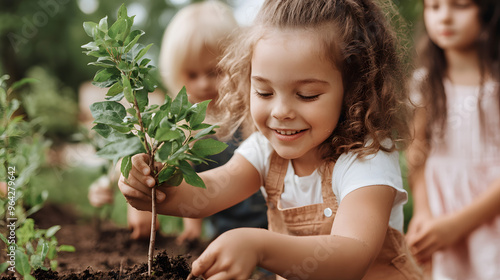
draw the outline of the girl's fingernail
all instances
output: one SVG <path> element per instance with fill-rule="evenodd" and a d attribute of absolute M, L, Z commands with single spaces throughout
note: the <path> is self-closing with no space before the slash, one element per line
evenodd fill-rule
<path fill-rule="evenodd" d="M 147 182 L 148 186 L 152 186 L 151 187 L 155 185 L 155 180 L 151 178 L 150 178 L 146 180 L 148 181 Z"/>
<path fill-rule="evenodd" d="M 165 194 L 164 194 L 161 192 L 157 191 L 156 195 L 158 200 L 160 200 L 160 201 L 164 199 L 165 198 Z"/>
<path fill-rule="evenodd" d="M 143 170 L 143 174 L 146 175 L 148 175 L 149 169 L 148 168 L 144 168 Z"/>

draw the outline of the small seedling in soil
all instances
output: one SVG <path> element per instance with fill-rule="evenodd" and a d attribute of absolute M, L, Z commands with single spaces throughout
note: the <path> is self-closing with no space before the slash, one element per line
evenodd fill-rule
<path fill-rule="evenodd" d="M 181 90 L 173 101 L 167 95 L 163 105 L 148 105 L 148 94 L 157 88 L 157 81 L 150 72 L 154 67 L 148 63 L 152 60 L 144 58 L 152 44 L 144 46 L 137 42 L 144 33 L 140 30 L 131 30 L 135 18 L 127 15 L 126 6 L 122 5 L 119 10 L 116 22 L 108 27 L 107 17 L 102 18 L 99 23 L 85 22 L 83 26 L 86 32 L 93 40 L 82 47 L 87 50 L 83 52 L 98 59 L 88 64 L 102 68 L 95 74 L 93 84 L 102 88 L 109 88 L 106 97 L 107 101 L 93 103 L 90 107 L 96 125 L 92 128 L 110 142 L 97 153 L 102 157 L 113 160 L 116 164 L 121 158 L 121 173 L 127 178 L 132 166 L 131 157 L 139 153 L 146 153 L 150 159 L 149 164 L 157 185 L 152 188 L 152 219 L 151 236 L 148 257 L 148 272 L 150 276 L 154 249 L 156 222 L 156 188 L 159 184 L 166 183 L 171 186 L 177 186 L 184 180 L 191 185 L 204 188 L 204 183 L 189 163 L 198 164 L 206 162 L 208 156 L 222 152 L 228 145 L 205 136 L 214 134 L 217 126 L 204 123 L 206 111 L 209 101 L 193 104 L 189 103 L 185 89 Z M 125 108 L 120 102 L 124 97 L 130 108 Z M 162 166 L 156 170 L 154 161 L 160 162 Z"/>

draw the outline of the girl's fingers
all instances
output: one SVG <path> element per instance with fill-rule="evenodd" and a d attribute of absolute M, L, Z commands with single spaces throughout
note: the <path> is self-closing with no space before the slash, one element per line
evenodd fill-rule
<path fill-rule="evenodd" d="M 214 264 L 216 259 L 214 255 L 209 252 L 205 251 L 197 260 L 193 262 L 192 269 L 192 274 L 195 276 L 203 275 L 204 277 L 208 277 L 212 274 L 207 274 L 207 272 L 211 269 Z"/>
<path fill-rule="evenodd" d="M 141 174 L 145 176 L 150 175 L 151 171 L 150 167 L 149 166 L 149 156 L 146 154 L 137 154 L 132 157 L 132 164 L 134 168 L 138 170 Z"/>
<path fill-rule="evenodd" d="M 143 187 L 137 187 L 137 185 L 141 185 L 131 176 L 129 176 L 129 179 L 125 179 L 125 177 L 121 176 L 118 184 L 121 192 L 128 199 L 150 201 L 150 193 L 151 193 L 149 188 L 143 185 L 141 186 Z M 131 186 L 133 185 L 134 187 Z"/>

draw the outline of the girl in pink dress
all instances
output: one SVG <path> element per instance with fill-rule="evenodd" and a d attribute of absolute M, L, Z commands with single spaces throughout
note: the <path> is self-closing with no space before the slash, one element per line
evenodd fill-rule
<path fill-rule="evenodd" d="M 499 64 L 500 38 L 500 2 L 493 0 L 424 0 L 424 20 L 427 33 L 427 41 L 419 59 L 422 63 L 421 68 L 415 75 L 415 88 L 418 92 L 414 101 L 417 106 L 414 121 L 415 140 L 407 152 L 410 169 L 410 180 L 414 201 L 414 215 L 408 229 L 407 240 L 417 260 L 423 264 L 432 262 L 432 275 L 434 279 L 463 279 L 486 280 L 500 279 L 500 104 L 499 95 L 500 68 Z"/>

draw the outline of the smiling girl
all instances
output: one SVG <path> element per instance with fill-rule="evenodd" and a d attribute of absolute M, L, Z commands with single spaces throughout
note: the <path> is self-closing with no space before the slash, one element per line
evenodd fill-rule
<path fill-rule="evenodd" d="M 241 145 L 227 164 L 199 174 L 206 184 L 206 189 L 195 188 L 185 183 L 178 187 L 161 186 L 158 195 L 160 213 L 180 216 L 203 217 L 230 207 L 264 186 L 268 209 L 269 230 L 244 228 L 228 231 L 217 238 L 193 264 L 193 274 L 210 279 L 248 279 L 253 269 L 258 265 L 287 279 L 421 279 L 421 273 L 411 258 L 402 234 L 403 216 L 402 206 L 407 201 L 407 194 L 402 186 L 397 147 L 403 147 L 407 134 L 404 81 L 391 32 L 387 28 L 382 11 L 370 0 L 269 0 L 264 3 L 253 27 L 230 48 L 221 64 L 226 78 L 220 89 L 218 118 L 222 120 L 220 134 L 229 134 L 241 125 L 254 132 Z M 153 183 L 145 154 L 133 157 L 133 168 L 128 178 L 120 178 L 120 189 L 132 206 L 142 210 L 150 210 L 150 190 Z"/>

